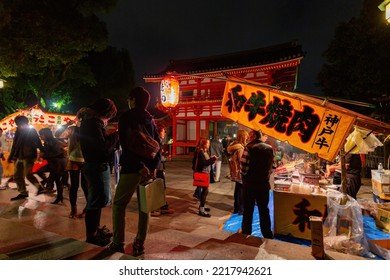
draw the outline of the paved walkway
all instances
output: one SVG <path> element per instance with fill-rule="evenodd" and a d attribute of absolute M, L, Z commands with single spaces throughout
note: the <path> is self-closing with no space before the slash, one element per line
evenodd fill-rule
<path fill-rule="evenodd" d="M 217 259 L 314 259 L 311 255 L 311 248 L 276 240 L 268 240 L 221 230 L 225 221 L 230 217 L 233 206 L 233 197 L 234 183 L 225 178 L 229 167 L 223 163 L 221 181 L 210 185 L 210 192 L 208 198 L 208 205 L 211 209 L 211 218 L 207 218 L 198 216 L 198 202 L 193 196 L 192 176 L 191 163 L 187 161 L 173 161 L 166 164 L 166 177 L 167 185 L 166 196 L 170 207 L 176 209 L 175 213 L 151 218 L 149 233 L 145 244 L 146 254 L 140 258 L 152 260 L 161 260 L 165 259 L 178 260 L 194 259 L 198 260 Z M 36 196 L 34 188 L 29 186 L 30 194 L 29 199 L 10 202 L 10 198 L 16 195 L 15 185 L 10 184 L 10 189 L 0 191 L 0 259 L 131 259 L 131 244 L 135 236 L 138 216 L 136 197 L 132 199 L 127 209 L 126 224 L 126 239 L 125 254 L 113 253 L 104 248 L 85 243 L 85 228 L 83 219 L 69 219 L 70 206 L 66 189 L 64 204 L 54 205 L 49 203 L 54 200 L 55 195 L 43 194 Z M 112 230 L 111 215 L 111 206 L 103 210 L 101 222 Z M 358 257 L 329 252 L 332 259 L 361 259 Z M 78 206 L 82 210 L 86 202 L 83 193 L 79 191 Z"/>

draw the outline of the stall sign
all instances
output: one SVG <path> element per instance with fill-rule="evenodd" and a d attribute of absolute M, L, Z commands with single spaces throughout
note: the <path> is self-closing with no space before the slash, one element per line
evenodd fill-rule
<path fill-rule="evenodd" d="M 294 236 L 292 237 L 310 240 L 311 238 L 310 217 L 312 216 L 321 217 L 324 221 L 327 216 L 327 199 L 326 195 L 319 195 L 295 193 L 288 192 L 274 191 L 274 231 L 275 235 Z"/>
<path fill-rule="evenodd" d="M 355 120 L 355 117 L 330 109 L 310 101 L 291 95 L 291 96 L 281 91 L 230 81 L 226 83 L 224 95 L 222 102 L 221 111 L 222 115 L 240 124 L 256 130 L 260 130 L 264 133 L 281 141 L 286 141 L 293 146 L 312 154 L 316 154 L 321 158 L 331 161 L 335 159 L 346 138 Z"/>
<path fill-rule="evenodd" d="M 70 115 L 51 113 L 45 113 L 41 111 L 40 115 L 35 112 L 35 113 L 30 110 L 23 110 L 12 114 L 0 121 L 0 127 L 5 131 L 10 131 L 16 129 L 16 125 L 14 120 L 16 116 L 21 115 L 26 116 L 29 120 L 29 124 L 34 125 L 63 125 L 76 118 L 74 115 Z"/>

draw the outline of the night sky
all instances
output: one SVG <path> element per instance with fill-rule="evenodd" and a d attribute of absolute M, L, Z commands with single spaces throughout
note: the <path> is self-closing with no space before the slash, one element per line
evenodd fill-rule
<path fill-rule="evenodd" d="M 320 89 L 315 86 L 317 75 L 324 61 L 322 54 L 333 37 L 337 25 L 342 21 L 348 21 L 359 14 L 363 0 L 229 0 L 199 0 L 195 1 L 175 0 L 162 1 L 156 0 L 146 0 L 138 1 L 120 0 L 117 6 L 108 17 L 104 17 L 109 33 L 109 44 L 115 47 L 128 49 L 134 65 L 137 85 L 150 87 L 143 82 L 142 75 L 146 73 L 151 74 L 158 73 L 165 69 L 171 59 L 187 59 L 242 51 L 270 46 L 295 40 L 299 42 L 306 54 L 300 67 L 297 91 L 302 93 L 321 94 Z"/>

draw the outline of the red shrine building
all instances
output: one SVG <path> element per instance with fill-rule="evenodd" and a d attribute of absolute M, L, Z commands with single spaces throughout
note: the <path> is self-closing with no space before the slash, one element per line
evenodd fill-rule
<path fill-rule="evenodd" d="M 299 66 L 304 54 L 301 46 L 295 42 L 290 42 L 283 44 L 245 51 L 214 56 L 180 60 L 172 60 L 163 72 L 152 74 L 144 74 L 143 79 L 149 83 L 160 83 L 164 76 L 171 74 L 179 81 L 180 89 L 179 101 L 176 107 L 167 109 L 162 106 L 159 106 L 170 115 L 172 122 L 172 156 L 187 155 L 193 151 L 200 137 L 225 137 L 229 134 L 233 139 L 239 125 L 221 115 L 221 104 L 225 87 L 226 77 L 237 77 L 263 84 L 277 87 L 282 90 L 293 91 L 296 87 Z"/>

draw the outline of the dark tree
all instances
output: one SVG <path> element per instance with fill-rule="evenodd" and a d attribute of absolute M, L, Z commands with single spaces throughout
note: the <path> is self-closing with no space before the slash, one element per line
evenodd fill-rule
<path fill-rule="evenodd" d="M 53 95 L 63 93 L 72 88 L 71 81 L 81 84 L 95 85 L 96 81 L 88 66 L 81 61 L 92 51 L 98 52 L 104 50 L 107 46 L 107 32 L 105 23 L 98 18 L 97 13 L 106 11 L 115 6 L 117 0 L 8 0 L 1 0 L 0 5 L 0 78 L 7 79 L 7 86 L 3 91 L 9 98 L 17 100 L 19 98 L 26 101 L 35 99 L 43 109 L 48 109 Z"/>
<path fill-rule="evenodd" d="M 379 0 L 364 0 L 362 8 L 359 16 L 350 20 L 351 21 L 341 23 L 336 30 L 335 35 L 324 55 L 327 61 L 323 66 L 318 76 L 318 83 L 326 96 L 358 101 L 364 102 L 376 105 L 376 109 L 373 113 L 373 117 L 380 118 L 384 121 L 389 121 L 390 111 L 389 103 L 390 95 L 390 51 L 390 26 L 386 24 L 383 13 L 378 9 L 378 5 L 383 1 Z M 369 110 L 359 107 L 353 107 L 344 104 L 342 105 L 366 114 Z"/>
<path fill-rule="evenodd" d="M 118 50 L 112 47 L 109 47 L 102 52 L 92 52 L 88 57 L 83 60 L 90 68 L 97 83 L 94 86 L 86 85 L 80 87 L 74 97 L 70 110 L 74 112 L 78 110 L 81 106 L 85 106 L 91 103 L 98 98 L 106 97 L 112 99 L 115 103 L 118 109 L 118 115 L 128 109 L 127 98 L 130 91 L 134 86 L 134 73 L 132 63 L 128 51 L 124 49 Z"/>

